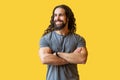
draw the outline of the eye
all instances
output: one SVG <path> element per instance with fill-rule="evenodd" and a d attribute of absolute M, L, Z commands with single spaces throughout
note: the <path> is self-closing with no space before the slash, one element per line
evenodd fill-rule
<path fill-rule="evenodd" d="M 66 16 L 64 15 L 66 14 L 63 13 L 59 14 L 59 16 Z"/>
<path fill-rule="evenodd" d="M 62 16 L 62 14 L 59 14 L 59 16 Z"/>
<path fill-rule="evenodd" d="M 58 15 L 56 14 L 54 14 L 54 17 Z"/>

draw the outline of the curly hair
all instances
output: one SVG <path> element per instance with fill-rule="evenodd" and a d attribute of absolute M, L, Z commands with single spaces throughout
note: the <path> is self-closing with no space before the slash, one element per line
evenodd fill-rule
<path fill-rule="evenodd" d="M 54 12 L 56 8 L 61 8 L 65 10 L 66 17 L 69 19 L 68 24 L 68 28 L 70 32 L 75 33 L 76 31 L 76 25 L 74 15 L 72 11 L 68 6 L 64 5 L 60 5 L 56 6 L 53 10 L 50 22 L 50 24 L 46 30 L 44 32 L 43 36 L 50 32 L 54 31 Z"/>

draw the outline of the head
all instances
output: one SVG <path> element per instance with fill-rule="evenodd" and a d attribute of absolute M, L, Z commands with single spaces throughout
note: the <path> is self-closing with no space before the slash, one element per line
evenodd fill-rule
<path fill-rule="evenodd" d="M 54 30 L 60 30 L 66 28 L 64 27 L 68 27 L 68 18 L 66 17 L 65 10 L 62 8 L 59 7 L 54 10 L 54 13 L 53 18 L 54 16 L 52 23 L 53 21 Z"/>
<path fill-rule="evenodd" d="M 72 33 L 76 32 L 76 27 L 74 15 L 72 11 L 68 6 L 64 5 L 60 5 L 56 6 L 53 10 L 53 12 L 51 17 L 50 24 L 47 29 L 46 29 L 44 34 L 42 35 L 44 35 L 52 31 L 56 30 L 60 30 L 67 26 L 68 26 L 69 32 L 74 32 Z"/>

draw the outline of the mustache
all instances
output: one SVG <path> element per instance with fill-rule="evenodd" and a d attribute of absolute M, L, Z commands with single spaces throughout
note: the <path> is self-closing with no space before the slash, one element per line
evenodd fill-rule
<path fill-rule="evenodd" d="M 54 22 L 60 21 L 58 22 L 65 22 L 62 20 L 55 20 Z"/>

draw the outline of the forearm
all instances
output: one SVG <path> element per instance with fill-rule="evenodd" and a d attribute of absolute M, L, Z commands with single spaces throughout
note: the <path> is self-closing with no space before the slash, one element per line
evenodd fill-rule
<path fill-rule="evenodd" d="M 86 62 L 87 58 L 87 56 L 84 56 L 80 53 L 64 53 L 60 52 L 58 53 L 59 57 L 60 57 L 64 59 L 70 63 L 77 64 L 84 64 Z"/>
<path fill-rule="evenodd" d="M 42 59 L 42 63 L 44 64 L 57 65 L 64 65 L 69 63 L 64 59 L 56 56 L 57 55 L 49 54 L 45 54 Z"/>

